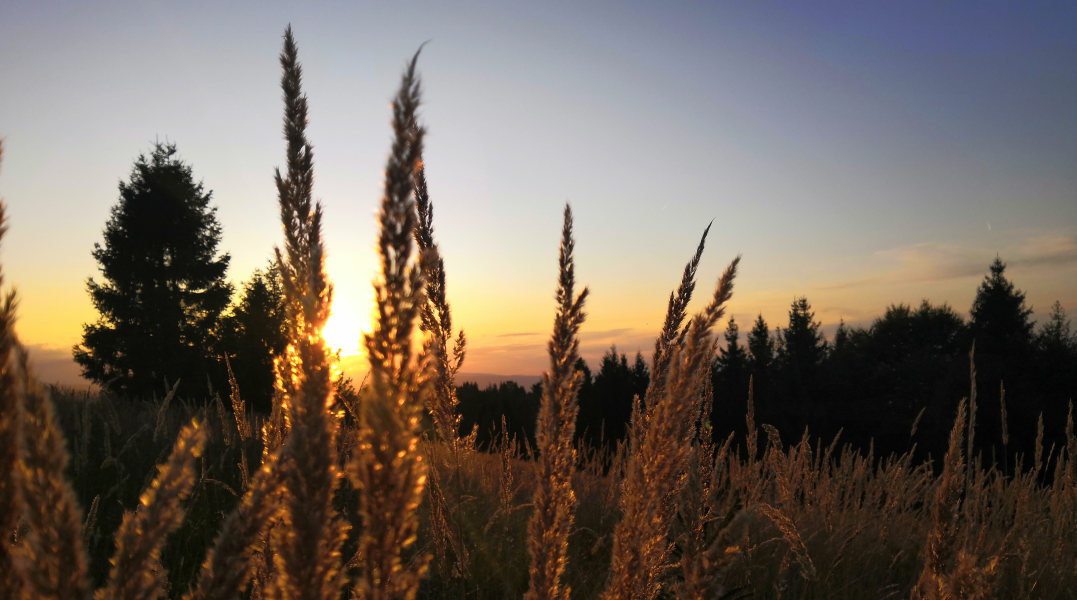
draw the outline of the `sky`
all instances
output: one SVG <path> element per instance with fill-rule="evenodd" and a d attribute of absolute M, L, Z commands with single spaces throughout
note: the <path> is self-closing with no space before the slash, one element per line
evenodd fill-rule
<path fill-rule="evenodd" d="M 760 313 L 772 327 L 784 325 L 792 299 L 806 295 L 827 333 L 840 322 L 866 326 L 892 303 L 946 302 L 965 315 L 990 262 L 999 255 L 1041 322 L 1055 301 L 1077 313 L 1077 5 L 1070 3 L 853 2 L 485 3 L 96 3 L 5 0 L 0 6 L 0 133 L 5 147 L 0 182 L 10 221 L 0 252 L 6 285 L 16 285 L 21 299 L 17 331 L 30 348 L 43 379 L 78 381 L 69 350 L 96 315 L 86 292 L 87 277 L 101 277 L 90 254 L 137 156 L 158 140 L 173 142 L 212 195 L 236 287 L 266 262 L 282 239 L 272 171 L 284 163 L 279 55 L 284 28 L 291 23 L 299 45 L 315 160 L 315 196 L 324 204 L 328 269 L 337 291 L 328 337 L 357 369 L 360 334 L 370 322 L 377 211 L 391 136 L 389 106 L 405 63 L 425 41 L 419 64 L 424 87 L 425 161 L 455 321 L 470 338 L 464 372 L 538 375 L 548 362 L 545 349 L 553 318 L 561 212 L 567 201 L 575 211 L 577 281 L 590 287 L 581 351 L 594 367 L 606 348 L 649 354 L 669 296 L 708 223 L 714 221 L 699 273 L 696 307 L 702 304 L 724 266 L 738 253 L 744 255 L 730 312 L 745 331 Z"/>

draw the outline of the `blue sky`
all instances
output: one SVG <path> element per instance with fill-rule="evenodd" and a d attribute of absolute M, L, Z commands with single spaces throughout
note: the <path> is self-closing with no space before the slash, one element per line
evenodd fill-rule
<path fill-rule="evenodd" d="M 291 22 L 300 46 L 316 161 L 316 194 L 326 206 L 330 272 L 337 286 L 337 343 L 345 347 L 369 318 L 376 210 L 390 134 L 388 105 L 405 61 L 427 39 L 420 63 L 425 88 L 428 172 L 456 320 L 473 339 L 467 371 L 538 374 L 552 315 L 560 209 L 568 200 L 576 211 L 578 278 L 592 288 L 583 354 L 592 359 L 612 343 L 629 352 L 649 349 L 668 294 L 708 221 L 715 223 L 700 274 L 704 291 L 735 253 L 745 255 L 731 311 L 743 325 L 760 312 L 777 327 L 795 295 L 807 295 L 824 325 L 867 322 L 892 302 L 946 301 L 964 313 L 996 253 L 1011 264 L 1009 273 L 1041 316 L 1055 300 L 1077 311 L 1077 6 L 1065 3 L 517 3 L 304 3 L 62 3 L 9 1 L 0 6 L 0 132 L 6 148 L 0 183 L 12 224 L 1 255 L 7 277 L 23 294 L 19 330 L 41 358 L 62 362 L 93 314 L 84 281 L 97 270 L 90 253 L 135 157 L 156 139 L 173 141 L 214 196 L 237 283 L 264 264 L 280 237 L 272 173 L 283 161 L 278 56 L 283 28 Z"/>

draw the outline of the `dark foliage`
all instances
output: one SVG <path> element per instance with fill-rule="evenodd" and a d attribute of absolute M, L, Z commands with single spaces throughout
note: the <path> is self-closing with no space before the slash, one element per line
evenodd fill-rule
<path fill-rule="evenodd" d="M 274 358 L 282 353 L 287 345 L 286 326 L 287 315 L 282 284 L 279 272 L 274 262 L 270 262 L 265 271 L 256 270 L 244 285 L 241 298 L 221 320 L 216 348 L 219 357 L 227 356 L 244 399 L 254 410 L 264 413 L 270 412 L 275 377 Z"/>
<path fill-rule="evenodd" d="M 638 351 L 631 367 L 625 354 L 618 355 L 615 345 L 603 357 L 597 374 L 591 383 L 586 378 L 579 394 L 579 412 L 576 428 L 577 439 L 584 439 L 589 446 L 597 448 L 603 444 L 611 449 L 626 437 L 631 415 L 632 403 L 635 396 L 643 397 L 650 382 L 650 373 L 642 356 Z M 589 371 L 584 365 L 577 370 L 584 370 L 589 375 Z"/>
<path fill-rule="evenodd" d="M 1046 448 L 1063 442 L 1068 403 L 1077 397 L 1077 339 L 1060 303 L 1056 303 L 1046 324 L 1036 333 L 1022 293 L 1004 275 L 1005 265 L 997 259 L 979 288 L 968 323 L 949 304 L 935 305 L 925 300 L 918 306 L 892 305 L 867 327 L 850 327 L 842 321 L 831 342 L 825 341 L 807 299 L 799 296 L 791 305 L 788 326 L 773 333 L 760 315 L 743 341 L 737 323 L 731 319 L 711 372 L 713 395 L 712 427 L 717 441 L 733 433 L 744 440 L 749 380 L 753 381 L 757 423 L 775 423 L 786 443 L 796 442 L 808 428 L 812 436 L 828 441 L 837 436 L 863 452 L 872 447 L 879 458 L 912 450 L 917 460 L 937 459 L 945 453 L 947 436 L 958 401 L 970 393 L 969 352 L 975 339 L 978 403 L 975 445 L 985 461 L 1012 470 L 1020 453 L 1027 467 L 1032 463 L 1037 419 L 1044 414 Z M 594 378 L 581 358 L 576 367 L 586 375 L 579 394 L 577 438 L 591 448 L 611 450 L 624 438 L 633 396 L 646 390 L 650 375 L 640 355 L 633 366 L 612 347 L 603 357 Z M 481 447 L 499 439 L 501 414 L 506 416 L 510 434 L 534 443 L 534 417 L 538 404 L 538 387 L 530 392 L 511 382 L 481 390 L 469 383 L 459 389 L 463 433 L 477 425 Z M 1002 439 L 1001 386 L 1005 385 L 1007 440 Z"/>
<path fill-rule="evenodd" d="M 93 253 L 105 281 L 88 280 L 87 289 L 100 316 L 97 322 L 84 325 L 83 341 L 72 350 L 86 378 L 128 395 L 145 397 L 182 378 L 180 394 L 191 395 L 204 388 L 213 360 L 208 354 L 210 336 L 229 301 L 233 287 L 224 280 L 230 255 L 216 253 L 222 230 L 210 205 L 211 193 L 193 179 L 191 167 L 178 159 L 175 145 L 157 143 L 150 154 L 138 156 L 128 182 L 119 183 L 120 197 L 104 230 L 104 245 L 95 244 Z"/>
<path fill-rule="evenodd" d="M 467 382 L 457 388 L 458 402 L 458 410 L 461 417 L 459 435 L 466 436 L 473 430 L 477 431 L 476 444 L 483 449 L 490 449 L 493 443 L 502 439 L 501 420 L 504 415 L 509 440 L 515 437 L 521 444 L 526 443 L 530 448 L 535 449 L 535 426 L 541 395 L 541 384 L 535 384 L 529 391 L 513 381 L 506 381 L 499 384 L 491 384 L 485 389 L 480 389 L 476 383 Z"/>

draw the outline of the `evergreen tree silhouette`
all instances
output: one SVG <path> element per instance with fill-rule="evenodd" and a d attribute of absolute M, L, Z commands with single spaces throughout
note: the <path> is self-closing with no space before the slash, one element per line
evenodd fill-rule
<path fill-rule="evenodd" d="M 977 353 L 999 357 L 1020 354 L 1027 354 L 1032 345 L 1034 324 L 1030 319 L 1033 310 L 1025 304 L 1025 293 L 1017 289 L 1014 284 L 1005 277 L 1006 264 L 997 257 L 990 267 L 990 274 L 986 276 L 978 289 L 971 310 L 970 332 L 977 345 Z"/>
<path fill-rule="evenodd" d="M 255 410 L 268 413 L 271 407 L 275 376 L 274 359 L 282 353 L 287 345 L 286 307 L 282 282 L 275 261 L 270 261 L 265 271 L 255 270 L 250 279 L 244 283 L 241 298 L 221 320 L 217 350 L 220 355 L 228 357 L 243 398 Z"/>
<path fill-rule="evenodd" d="M 638 395 L 642 400 L 650 383 L 650 373 L 646 363 L 641 353 L 637 351 L 632 370 L 634 385 L 635 386 L 634 395 Z"/>
<path fill-rule="evenodd" d="M 749 376 L 753 383 L 756 420 L 760 422 L 774 423 L 773 412 L 778 407 L 770 405 L 775 387 L 775 369 L 776 341 L 762 315 L 759 314 L 750 331 L 747 338 Z"/>
<path fill-rule="evenodd" d="M 711 377 L 713 393 L 713 402 L 711 422 L 716 440 L 723 440 L 731 432 L 745 430 L 744 421 L 746 413 L 750 356 L 747 350 L 739 341 L 739 326 L 731 316 L 724 334 L 725 347 L 720 349 L 712 367 Z"/>
<path fill-rule="evenodd" d="M 749 366 L 751 373 L 756 379 L 757 386 L 760 378 L 768 375 L 774 361 L 775 349 L 774 340 L 771 336 L 769 327 L 760 313 L 748 335 L 747 340 L 748 351 L 750 355 Z"/>
<path fill-rule="evenodd" d="M 806 297 L 795 298 L 790 306 L 788 327 L 782 332 L 777 359 L 779 366 L 784 406 L 782 422 L 787 428 L 779 427 L 792 435 L 799 433 L 788 428 L 790 417 L 800 430 L 804 424 L 830 420 L 826 404 L 818 402 L 820 382 L 820 367 L 829 349 L 820 330 L 821 324 L 815 321 L 811 306 Z"/>
<path fill-rule="evenodd" d="M 580 397 L 580 408 L 576 431 L 577 439 L 584 439 L 592 448 L 603 444 L 612 447 L 615 442 L 625 439 L 632 408 L 634 395 L 643 395 L 649 382 L 649 376 L 641 355 L 637 353 L 635 365 L 630 367 L 626 355 L 617 353 L 616 346 L 612 346 L 604 355 L 589 391 Z"/>
<path fill-rule="evenodd" d="M 1025 295 L 1005 275 L 1006 264 L 997 256 L 979 287 L 970 312 L 969 333 L 975 344 L 975 359 L 977 374 L 978 403 L 976 440 L 978 447 L 989 453 L 992 446 L 1001 447 L 1001 384 L 1005 385 L 1010 400 L 1021 398 L 1021 402 L 1008 402 L 1010 422 L 1023 438 L 1028 437 L 1027 432 L 1034 430 L 1038 412 L 1044 410 L 1045 421 L 1051 424 L 1065 418 L 1064 408 L 1056 406 L 1044 406 L 1029 376 L 1033 357 L 1034 323 L 1030 319 L 1033 310 L 1025 304 Z"/>
<path fill-rule="evenodd" d="M 85 324 L 82 342 L 73 348 L 74 359 L 81 366 L 83 376 L 101 385 L 110 383 L 113 390 L 144 397 L 182 378 L 180 393 L 190 396 L 204 389 L 213 360 L 209 355 L 210 336 L 231 296 L 232 288 L 224 279 L 230 260 L 228 253 L 217 255 L 222 230 L 210 205 L 211 193 L 193 179 L 191 167 L 178 159 L 176 145 L 156 143 L 150 154 L 137 157 L 128 182 L 119 183 L 120 201 L 113 207 L 104 232 L 104 245 L 96 244 L 92 253 L 104 278 L 101 283 L 89 278 L 86 286 L 99 316 L 97 323 Z"/>
<path fill-rule="evenodd" d="M 1032 375 L 1035 379 L 1045 413 L 1045 419 L 1052 418 L 1052 424 L 1060 424 L 1064 419 L 1070 401 L 1077 400 L 1077 338 L 1071 328 L 1071 324 L 1060 302 L 1056 301 L 1044 325 L 1036 337 L 1035 364 Z M 1059 430 L 1056 425 L 1054 432 L 1059 443 L 1064 443 L 1063 436 L 1058 436 Z M 1007 397 L 1012 397 L 1008 390 Z M 1007 381 L 1007 389 L 1011 385 Z"/>

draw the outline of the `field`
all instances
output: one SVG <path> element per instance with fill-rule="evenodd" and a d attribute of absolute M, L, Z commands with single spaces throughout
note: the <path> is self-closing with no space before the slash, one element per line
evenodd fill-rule
<path fill-rule="evenodd" d="M 1077 583 L 1074 465 L 1066 452 L 1056 452 L 1035 471 L 1005 478 L 996 468 L 973 468 L 967 477 L 912 464 L 908 456 L 880 458 L 856 454 L 806 439 L 796 446 L 783 448 L 765 437 L 761 440 L 735 440 L 715 451 L 714 463 L 701 465 L 693 458 L 669 539 L 674 544 L 663 579 L 669 593 L 700 575 L 712 589 L 699 597 L 810 598 L 909 598 L 924 571 L 929 538 L 946 565 L 938 577 L 966 588 L 950 597 L 1070 598 Z M 154 462 L 167 456 L 179 429 L 195 417 L 207 424 L 208 437 L 182 527 L 171 535 L 160 560 L 169 573 L 170 597 L 180 597 L 197 576 L 204 554 L 258 467 L 263 447 L 258 421 L 244 425 L 256 435 L 243 440 L 229 405 L 129 401 L 55 388 L 51 392 L 73 457 L 68 471 L 81 506 L 95 506 L 86 535 L 93 579 L 98 586 L 105 581 L 124 507 L 131 509 L 154 474 Z M 437 473 L 420 509 L 423 524 L 415 550 L 436 556 L 418 591 L 418 598 L 522 598 L 528 583 L 527 524 L 537 483 L 534 461 L 525 448 L 505 443 L 497 453 L 462 451 L 457 469 L 449 447 L 439 442 L 423 442 Z M 575 598 L 597 598 L 608 580 L 614 528 L 620 517 L 620 487 L 625 467 L 624 451 L 614 456 L 584 456 L 571 481 L 577 498 L 565 580 Z M 356 491 L 345 485 L 334 500 L 340 517 L 358 529 Z M 962 501 L 950 515 L 938 511 L 937 500 L 946 490 Z M 430 509 L 434 501 L 444 503 L 443 521 L 435 527 Z M 747 444 L 760 444 L 759 460 L 748 460 Z M 356 549 L 354 530 L 344 545 L 346 558 Z M 960 438 L 952 460 L 960 460 L 964 448 Z M 346 414 L 343 427 L 355 421 Z"/>

